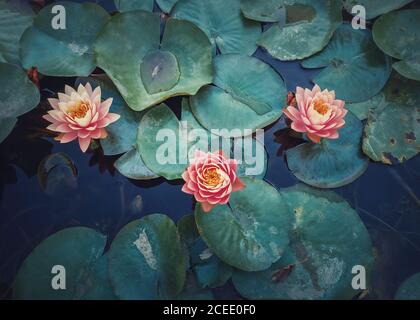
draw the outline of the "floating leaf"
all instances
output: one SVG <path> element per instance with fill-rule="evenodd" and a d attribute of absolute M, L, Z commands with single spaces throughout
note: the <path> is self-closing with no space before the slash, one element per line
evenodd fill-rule
<path fill-rule="evenodd" d="M 83 227 L 74 227 L 62 230 L 50 236 L 35 248 L 25 260 L 20 268 L 15 280 L 13 287 L 13 294 L 15 299 L 30 300 L 68 300 L 79 299 L 85 290 L 86 280 L 91 271 L 93 265 L 102 254 L 106 243 L 106 237 L 99 233 L 91 229 Z M 54 290 L 51 284 L 53 276 L 52 271 L 54 266 L 62 266 L 65 268 L 66 290 Z"/>
<path fill-rule="evenodd" d="M 20 67 L 5 63 L 0 63 L 0 83 L 2 84 L 0 87 L 0 119 L 9 118 L 15 118 L 28 112 L 37 106 L 40 100 L 40 95 L 38 89 L 28 78 L 25 72 Z"/>
<path fill-rule="evenodd" d="M 212 81 L 212 65 L 211 46 L 205 34 L 197 27 L 190 22 L 176 19 L 169 19 L 166 23 L 166 27 L 160 44 L 160 20 L 158 15 L 143 11 L 134 11 L 116 15 L 112 17 L 108 24 L 104 27 L 95 44 L 95 49 L 98 59 L 98 64 L 110 77 L 130 107 L 136 111 L 140 111 L 163 101 L 172 96 L 195 94 L 200 87 Z M 117 62 L 114 57 L 119 57 Z"/>
<path fill-rule="evenodd" d="M 397 300 L 420 300 L 420 273 L 417 273 L 405 280 L 398 289 L 396 293 L 395 298 Z"/>
<path fill-rule="evenodd" d="M 352 288 L 352 280 L 354 276 L 352 272 L 353 267 L 359 265 L 364 266 L 368 275 L 373 263 L 372 247 L 369 234 L 356 212 L 349 205 L 346 201 L 334 193 L 327 191 L 319 191 L 303 185 L 299 185 L 283 190 L 281 194 L 295 218 L 294 228 L 291 232 L 291 242 L 282 258 L 268 269 L 260 272 L 244 272 L 239 270 L 234 273 L 233 280 L 234 286 L 245 299 L 349 299 L 361 292 Z"/>
<path fill-rule="evenodd" d="M 151 12 L 153 11 L 154 1 L 155 0 L 114 0 L 115 5 L 118 11 L 122 12 L 138 10 L 143 10 Z"/>
<path fill-rule="evenodd" d="M 235 139 L 233 145 L 232 156 L 230 156 L 238 161 L 237 174 L 239 177 L 250 176 L 257 178 L 263 179 L 266 173 L 267 169 L 268 159 L 268 155 L 267 151 L 262 143 L 251 136 L 248 136 L 241 139 Z"/>
<path fill-rule="evenodd" d="M 209 213 L 204 213 L 199 202 L 195 209 L 195 217 L 199 232 L 213 253 L 217 255 L 221 260 L 230 265 L 243 270 L 252 271 L 264 270 L 280 258 L 289 242 L 287 232 L 291 223 L 291 216 L 282 198 L 276 189 L 264 181 L 245 177 L 241 179 L 247 187 L 242 190 L 231 194 L 229 205 L 218 205 Z"/>
<path fill-rule="evenodd" d="M 317 144 L 310 142 L 302 144 L 286 151 L 287 162 L 289 168 L 298 179 L 312 186 L 320 188 L 337 188 L 348 184 L 354 181 L 358 178 L 366 171 L 369 162 L 367 157 L 365 157 L 361 151 L 361 142 L 363 129 L 363 125 L 360 120 L 349 111 L 345 118 L 346 124 L 339 132 L 340 137 L 334 140 L 326 139 L 322 139 L 321 143 Z"/>
<path fill-rule="evenodd" d="M 342 22 L 342 3 L 338 0 L 272 0 L 268 1 L 264 0 L 243 0 L 242 10 L 247 17 L 255 20 L 269 22 L 278 22 L 281 16 L 281 9 L 285 10 L 286 14 L 286 24 L 283 25 L 279 23 L 274 25 L 262 34 L 257 43 L 264 48 L 274 57 L 281 60 L 293 60 L 306 58 L 322 50 L 328 43 L 333 35 L 334 31 L 339 27 Z"/>
<path fill-rule="evenodd" d="M 182 292 L 177 298 L 177 300 L 214 300 L 214 297 L 212 291 L 207 289 L 202 289 L 199 285 L 193 273 L 188 271 L 187 275 L 187 279 L 185 285 L 185 286 Z"/>
<path fill-rule="evenodd" d="M 218 0 L 207 1 L 199 0 L 179 0 L 171 13 L 172 17 L 188 20 L 200 27 L 206 33 L 212 44 L 214 54 L 218 50 L 223 54 L 235 53 L 247 55 L 251 55 L 256 51 L 257 47 L 256 42 L 261 33 L 261 27 L 259 23 L 245 19 L 242 15 L 240 5 L 240 0 L 228 0 L 230 1 Z"/>
<path fill-rule="evenodd" d="M 142 159 L 140 154 L 137 150 L 137 147 L 135 147 L 122 156 L 116 161 L 114 165 L 117 170 L 124 176 L 131 179 L 140 180 L 149 180 L 154 179 L 160 177 L 154 173 L 149 169 L 147 168 Z"/>
<path fill-rule="evenodd" d="M 359 120 L 364 120 L 368 119 L 369 111 L 377 108 L 383 101 L 384 97 L 382 93 L 379 93 L 379 94 L 368 100 L 363 102 L 353 103 L 346 103 L 345 108 L 349 110 L 355 115 L 356 115 Z"/>
<path fill-rule="evenodd" d="M 393 64 L 394 69 L 402 75 L 410 79 L 420 81 L 420 35 L 418 31 L 420 28 L 420 9 L 415 10 L 405 10 L 389 13 L 379 18 L 375 23 L 373 29 L 373 38 L 379 48 L 387 54 L 402 61 L 397 62 Z"/>
<path fill-rule="evenodd" d="M 206 86 L 199 91 L 197 95 L 191 97 L 190 102 L 192 111 L 201 125 L 210 130 L 219 130 L 221 136 L 236 137 L 244 135 L 244 130 L 255 130 L 266 126 L 276 121 L 281 115 L 287 93 L 285 85 L 281 77 L 269 66 L 256 58 L 237 55 L 222 55 L 214 58 L 215 71 L 214 86 Z M 223 134 L 223 128 L 228 131 Z"/>
<path fill-rule="evenodd" d="M 15 118 L 7 118 L 1 119 L 0 117 L 0 143 L 4 141 L 9 135 L 12 131 L 14 127 L 17 122 L 17 119 Z"/>
<path fill-rule="evenodd" d="M 153 214 L 127 224 L 117 235 L 111 245 L 109 253 L 109 273 L 112 285 L 117 296 L 122 299 L 161 299 L 173 298 L 182 291 L 185 281 L 186 265 L 178 232 L 176 226 L 169 217 L 159 214 Z"/>
<path fill-rule="evenodd" d="M 108 273 L 108 257 L 106 254 L 99 258 L 96 262 L 86 281 L 86 291 L 81 298 L 84 300 L 116 300 L 109 278 Z"/>
<path fill-rule="evenodd" d="M 33 12 L 27 1 L 23 0 L 3 0 L 0 4 L 0 54 L 3 58 L 3 62 L 8 62 L 13 64 L 20 65 L 19 48 L 19 41 L 25 29 L 32 25 L 33 19 Z"/>
<path fill-rule="evenodd" d="M 322 88 L 327 88 L 331 90 L 335 90 L 337 97 L 348 102 L 360 102 L 368 100 L 379 93 L 386 83 L 391 73 L 391 59 L 381 52 L 376 46 L 372 39 L 370 30 L 354 30 L 349 24 L 345 24 L 338 28 L 328 46 L 320 53 L 302 62 L 302 66 L 306 68 L 317 68 L 326 67 L 312 80 Z"/>
<path fill-rule="evenodd" d="M 109 18 L 108 14 L 103 8 L 96 4 L 92 3 L 87 3 L 81 4 L 69 2 L 57 2 L 43 8 L 36 16 L 34 22 L 33 27 L 28 28 L 24 33 L 20 41 L 21 51 L 20 51 L 22 63 L 26 70 L 36 66 L 40 73 L 51 76 L 87 76 L 95 69 L 96 65 L 95 57 L 93 52 L 92 45 L 98 34 Z M 52 20 L 57 14 L 52 12 L 52 7 L 58 5 L 62 5 L 66 11 L 65 29 L 59 29 L 57 30 L 52 27 Z"/>
<path fill-rule="evenodd" d="M 357 5 L 360 5 L 364 7 L 366 11 L 366 19 L 370 20 L 389 12 L 400 8 L 404 6 L 413 1 L 414 0 L 344 0 L 344 8 L 350 13 L 352 13 L 352 8 Z"/>
<path fill-rule="evenodd" d="M 178 0 L 156 0 L 156 2 L 161 10 L 166 13 L 170 13 L 172 9 L 175 5 Z"/>
<path fill-rule="evenodd" d="M 365 136 L 363 142 L 363 152 L 375 161 L 380 161 L 386 164 L 401 163 L 415 156 L 420 150 L 420 107 L 419 109 L 420 99 L 419 95 L 420 89 L 420 83 L 415 81 L 409 80 L 394 74 L 383 91 L 385 97 L 382 103 L 378 108 L 371 111 L 365 130 Z"/>

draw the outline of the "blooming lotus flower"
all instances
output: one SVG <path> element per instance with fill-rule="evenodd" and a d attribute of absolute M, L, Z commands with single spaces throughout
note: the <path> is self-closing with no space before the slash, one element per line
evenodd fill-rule
<path fill-rule="evenodd" d="M 114 99 L 110 98 L 101 103 L 101 88 L 97 86 L 93 92 L 91 85 L 87 82 L 86 86 L 80 84 L 77 91 L 69 86 L 65 85 L 65 93 L 58 93 L 58 99 L 48 99 L 49 102 L 53 109 L 48 112 L 43 118 L 52 123 L 47 129 L 60 133 L 56 139 L 62 143 L 67 143 L 77 139 L 83 153 L 87 151 L 92 139 L 102 139 L 107 137 L 107 133 L 105 127 L 119 119 L 120 115 L 108 112 Z"/>
<path fill-rule="evenodd" d="M 288 106 L 284 111 L 285 115 L 292 120 L 292 129 L 298 132 L 306 132 L 309 139 L 315 143 L 319 143 L 322 138 L 333 139 L 337 139 L 339 136 L 338 130 L 342 128 L 345 124 L 344 118 L 348 111 L 344 107 L 346 103 L 342 100 L 335 99 L 335 92 L 326 90 L 322 91 L 317 84 L 312 90 L 297 87 L 296 96 L 296 102 L 297 106 L 293 105 Z"/>
<path fill-rule="evenodd" d="M 243 189 L 245 186 L 241 180 L 236 176 L 237 162 L 235 159 L 227 159 L 224 155 L 222 151 L 205 153 L 201 151 L 196 151 L 194 158 L 190 161 L 190 165 L 187 170 L 183 173 L 182 177 L 185 181 L 182 191 L 189 194 L 193 194 L 196 200 L 201 203 L 204 212 L 209 212 L 215 205 L 228 203 L 231 193 Z"/>

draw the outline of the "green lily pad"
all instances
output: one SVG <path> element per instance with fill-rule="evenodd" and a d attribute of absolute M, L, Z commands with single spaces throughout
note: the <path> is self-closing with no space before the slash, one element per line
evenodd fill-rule
<path fill-rule="evenodd" d="M 150 180 L 160 177 L 154 173 L 148 168 L 147 168 L 142 159 L 140 154 L 137 150 L 137 147 L 135 147 L 123 155 L 116 161 L 114 165 L 117 170 L 124 176 L 131 179 L 138 180 Z"/>
<path fill-rule="evenodd" d="M 369 162 L 368 158 L 363 155 L 361 148 L 361 142 L 363 130 L 363 125 L 359 119 L 350 112 L 348 112 L 345 118 L 346 124 L 339 132 L 340 137 L 334 140 L 326 139 L 322 139 L 320 144 L 316 144 L 309 142 L 305 143 L 286 151 L 286 155 L 288 166 L 294 175 L 301 181 L 312 186 L 320 188 L 337 188 L 348 184 L 354 181 L 362 175 L 367 169 Z"/>
<path fill-rule="evenodd" d="M 270 17 L 271 22 L 278 22 L 279 12 L 283 7 L 286 12 L 286 24 L 283 25 L 279 23 L 274 25 L 262 34 L 256 43 L 268 51 L 274 57 L 281 60 L 293 60 L 306 58 L 322 50 L 328 44 L 336 29 L 342 24 L 342 3 L 338 0 L 272 0 L 267 2 L 264 0 L 253 1 L 247 0 L 243 2 L 242 9 L 245 15 L 254 19 L 261 21 L 266 21 L 266 16 Z"/>
<path fill-rule="evenodd" d="M 183 290 L 179 296 L 178 294 L 177 300 L 214 300 L 214 296 L 211 290 L 209 289 L 204 289 L 200 287 L 193 272 L 188 272 L 187 274 L 187 278 L 184 289 Z"/>
<path fill-rule="evenodd" d="M 33 12 L 27 1 L 21 0 L 7 0 L 0 3 L 0 53 L 3 57 L 3 62 L 8 62 L 13 64 L 20 65 L 19 48 L 19 41 L 25 29 L 32 25 L 34 13 Z"/>
<path fill-rule="evenodd" d="M 380 92 L 379 94 L 368 100 L 363 102 L 353 103 L 346 103 L 345 108 L 349 110 L 360 120 L 366 120 L 368 117 L 370 110 L 376 109 L 382 103 L 384 99 L 384 95 Z"/>
<path fill-rule="evenodd" d="M 118 11 L 122 12 L 138 10 L 143 10 L 151 12 L 153 11 L 154 1 L 155 0 L 114 0 L 115 5 Z"/>
<path fill-rule="evenodd" d="M 378 108 L 371 111 L 365 129 L 365 136 L 363 142 L 363 152 L 375 161 L 380 161 L 386 164 L 401 163 L 413 157 L 419 153 L 420 149 L 420 110 L 419 106 L 420 102 L 420 98 L 418 94 L 420 91 L 420 82 L 405 79 L 395 73 L 383 91 L 385 97 L 383 102 Z"/>
<path fill-rule="evenodd" d="M 85 290 L 86 284 L 86 280 L 91 271 L 92 267 L 102 254 L 106 243 L 106 237 L 103 235 L 91 229 L 83 227 L 72 227 L 60 231 L 50 236 L 35 248 L 25 260 L 19 270 L 14 282 L 13 289 L 13 294 L 15 299 L 29 300 L 68 300 L 79 299 Z M 54 290 L 52 286 L 53 279 L 56 274 L 51 273 L 54 266 L 62 266 L 65 268 L 66 290 Z"/>
<path fill-rule="evenodd" d="M 258 128 L 262 128 L 278 120 L 281 115 L 287 93 L 285 85 L 281 77 L 269 66 L 256 58 L 238 55 L 221 55 L 214 58 L 215 71 L 214 86 L 206 86 L 199 91 L 197 95 L 190 98 L 191 109 L 200 124 L 210 130 L 219 130 L 221 136 L 234 137 L 243 136 L 246 129 L 254 131 Z M 239 132 L 231 132 L 235 129 L 240 129 Z M 223 133 L 223 128 L 229 132 Z M 250 132 L 244 134 L 250 135 Z"/>
<path fill-rule="evenodd" d="M 200 27 L 206 34 L 212 43 L 214 55 L 218 50 L 223 54 L 235 53 L 247 55 L 251 55 L 256 51 L 257 47 L 256 42 L 261 33 L 261 25 L 257 22 L 245 19 L 241 13 L 240 0 L 231 0 L 227 1 L 221 0 L 204 1 L 200 0 L 179 0 L 171 13 L 172 17 L 188 20 Z"/>
<path fill-rule="evenodd" d="M 190 22 L 171 18 L 167 21 L 161 44 L 160 40 L 160 22 L 159 15 L 143 11 L 132 11 L 113 16 L 100 34 L 95 44 L 95 51 L 98 60 L 98 64 L 110 77 L 127 103 L 133 110 L 140 111 L 159 103 L 172 96 L 187 95 L 193 95 L 204 85 L 212 82 L 212 65 L 211 46 L 206 36 L 200 29 Z M 154 52 L 152 57 L 149 52 Z M 114 57 L 119 57 L 117 62 Z"/>
<path fill-rule="evenodd" d="M 359 217 L 356 211 L 352 209 L 346 201 L 333 192 L 316 190 L 303 185 L 299 185 L 283 190 L 281 194 L 295 218 L 294 228 L 290 232 L 291 242 L 286 252 L 281 259 L 268 269 L 260 272 L 250 272 L 236 271 L 233 276 L 233 282 L 236 289 L 246 299 L 350 299 L 361 291 L 352 288 L 352 280 L 355 275 L 351 273 L 353 267 L 359 265 L 365 268 L 367 275 L 367 281 L 373 262 L 373 250 L 369 234 Z"/>
<path fill-rule="evenodd" d="M 355 30 L 348 24 L 344 24 L 335 32 L 331 41 L 325 49 L 318 54 L 303 61 L 301 65 L 305 68 L 318 68 L 325 67 L 312 81 L 324 89 L 335 90 L 338 98 L 352 103 L 366 101 L 379 93 L 386 83 L 391 73 L 391 59 L 380 51 L 373 42 L 370 30 Z"/>
<path fill-rule="evenodd" d="M 108 258 L 107 253 L 100 258 L 96 262 L 86 282 L 86 291 L 81 298 L 84 300 L 115 300 L 116 296 L 114 295 L 112 287 L 109 279 L 108 272 Z"/>
<path fill-rule="evenodd" d="M 373 29 L 373 38 L 379 48 L 387 54 L 402 61 L 396 62 L 393 66 L 400 74 L 410 79 L 420 81 L 420 36 L 418 31 L 420 28 L 420 9 L 415 10 L 404 10 L 395 12 L 391 12 L 379 18 L 375 23 Z"/>
<path fill-rule="evenodd" d="M 156 2 L 161 10 L 166 13 L 170 13 L 173 7 L 174 7 L 178 0 L 156 0 Z"/>
<path fill-rule="evenodd" d="M 40 100 L 40 96 L 38 88 L 29 80 L 25 72 L 20 67 L 10 64 L 4 63 L 0 63 L 0 83 L 2 84 L 0 87 L 0 119 L 9 118 L 15 118 L 28 112 L 37 106 Z"/>
<path fill-rule="evenodd" d="M 176 226 L 169 217 L 159 214 L 153 214 L 127 224 L 117 235 L 111 245 L 109 253 L 109 272 L 111 283 L 117 296 L 122 299 L 161 299 L 173 298 L 181 292 L 185 284 L 186 265 L 178 232 Z"/>
<path fill-rule="evenodd" d="M 387 13 L 394 10 L 401 8 L 414 0 L 344 0 L 344 8 L 350 13 L 352 13 L 352 8 L 357 5 L 362 5 L 366 10 L 366 20 L 370 20 Z"/>
<path fill-rule="evenodd" d="M 88 81 L 92 86 L 94 88 L 100 85 L 103 101 L 109 98 L 113 98 L 113 102 L 109 111 L 120 115 L 120 119 L 106 127 L 108 137 L 100 140 L 100 141 L 104 154 L 108 156 L 122 154 L 131 150 L 135 147 L 136 143 L 138 125 L 143 114 L 132 110 L 125 102 L 109 78 L 105 76 L 95 76 L 97 77 L 79 78 L 76 82 L 76 88 L 80 82 L 85 85 Z"/>
<path fill-rule="evenodd" d="M 397 300 L 420 300 L 420 273 L 417 273 L 410 277 L 405 281 L 404 281 L 398 289 L 396 293 L 395 298 Z"/>
<path fill-rule="evenodd" d="M 239 177 L 249 176 L 261 179 L 265 177 L 267 169 L 268 161 L 268 153 L 263 144 L 259 141 L 255 139 L 251 136 L 247 136 L 240 139 L 235 139 L 233 143 L 233 148 L 231 158 L 238 160 L 237 172 L 236 172 Z"/>
<path fill-rule="evenodd" d="M 195 207 L 195 216 L 198 229 L 203 239 L 213 253 L 226 263 L 237 268 L 248 271 L 257 271 L 266 269 L 280 258 L 289 242 L 287 231 L 291 223 L 291 216 L 281 196 L 276 189 L 263 180 L 244 177 L 242 180 L 246 186 L 243 190 L 231 194 L 229 205 L 218 205 L 208 213 L 203 212 L 199 203 Z"/>
<path fill-rule="evenodd" d="M 9 135 L 12 131 L 14 127 L 17 122 L 17 119 L 15 118 L 7 118 L 1 119 L 0 117 L 0 143 L 4 141 Z"/>
<path fill-rule="evenodd" d="M 92 47 L 94 41 L 102 28 L 109 18 L 108 14 L 103 8 L 96 4 L 92 3 L 85 3 L 81 4 L 70 2 L 57 2 L 43 8 L 35 17 L 33 27 L 28 28 L 24 33 L 20 41 L 20 53 L 23 67 L 26 69 L 33 67 L 37 67 L 39 72 L 45 75 L 54 76 L 87 76 L 95 69 L 96 65 L 95 57 Z M 52 13 L 52 7 L 59 4 L 65 8 L 66 22 L 65 29 L 61 29 L 55 30 L 52 26 L 52 21 L 57 14 Z"/>

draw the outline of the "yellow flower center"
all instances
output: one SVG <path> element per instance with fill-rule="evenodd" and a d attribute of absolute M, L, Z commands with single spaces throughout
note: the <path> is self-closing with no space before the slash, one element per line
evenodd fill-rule
<path fill-rule="evenodd" d="M 216 168 L 211 168 L 207 170 L 206 170 L 203 175 L 204 181 L 206 184 L 207 185 L 212 186 L 216 186 L 221 182 L 222 178 L 220 174 L 218 172 Z"/>
<path fill-rule="evenodd" d="M 322 100 L 320 99 L 319 99 L 314 102 L 314 110 L 316 110 L 319 114 L 324 115 L 328 112 L 330 108 L 329 105 Z"/>
<path fill-rule="evenodd" d="M 72 118 L 78 118 L 80 119 L 85 117 L 87 113 L 90 109 L 90 104 L 86 102 L 82 101 L 79 101 L 75 106 L 71 107 L 67 110 L 67 114 Z"/>

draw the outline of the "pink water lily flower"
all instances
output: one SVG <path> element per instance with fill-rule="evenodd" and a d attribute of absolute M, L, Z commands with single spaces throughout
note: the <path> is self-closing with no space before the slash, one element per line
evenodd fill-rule
<path fill-rule="evenodd" d="M 200 202 L 204 212 L 209 212 L 218 204 L 225 204 L 229 201 L 231 193 L 243 189 L 245 186 L 236 174 L 237 166 L 237 161 L 234 159 L 229 159 L 224 156 L 223 151 L 205 153 L 201 151 L 196 151 L 194 158 L 190 161 L 190 165 L 182 176 L 185 182 L 182 191 L 186 193 L 194 195 L 195 199 Z"/>
<path fill-rule="evenodd" d="M 46 129 L 60 133 L 56 139 L 62 143 L 67 143 L 77 139 L 83 153 L 87 151 L 92 139 L 102 139 L 107 137 L 107 133 L 105 127 L 119 119 L 120 115 L 108 112 L 114 99 L 110 98 L 102 102 L 101 99 L 101 89 L 98 85 L 93 91 L 91 86 L 88 82 L 84 87 L 81 83 L 76 90 L 69 86 L 65 85 L 65 93 L 58 93 L 58 99 L 47 99 L 53 109 L 48 112 L 43 118 L 52 123 Z"/>
<path fill-rule="evenodd" d="M 335 99 L 335 91 L 322 90 L 317 84 L 312 90 L 297 87 L 296 96 L 296 102 L 297 106 L 292 105 L 287 107 L 283 112 L 292 122 L 291 126 L 293 130 L 307 134 L 308 138 L 315 143 L 319 143 L 322 138 L 333 139 L 339 138 L 338 130 L 342 128 L 345 124 L 344 118 L 348 111 L 344 107 L 346 103 L 342 100 Z"/>

